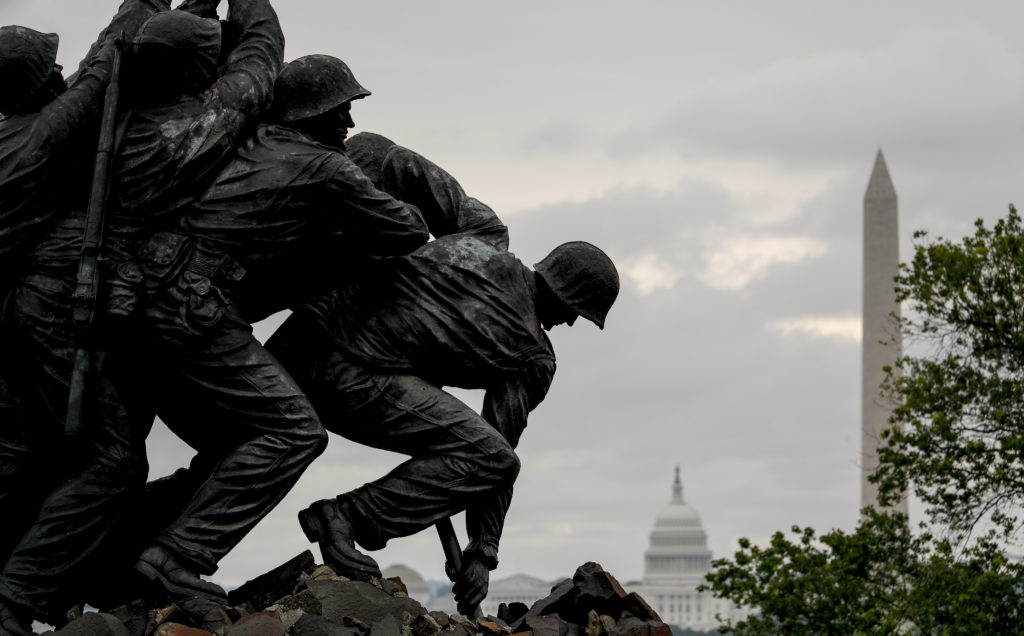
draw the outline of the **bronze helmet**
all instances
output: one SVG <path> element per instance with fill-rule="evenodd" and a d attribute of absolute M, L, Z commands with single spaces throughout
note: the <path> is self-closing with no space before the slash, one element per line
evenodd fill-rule
<path fill-rule="evenodd" d="M 372 94 L 357 82 L 348 66 L 338 58 L 329 55 L 315 54 L 298 58 L 285 65 L 275 82 L 274 99 L 271 118 L 282 123 L 301 121 L 326 113 L 349 101 L 368 96 Z"/>
<path fill-rule="evenodd" d="M 26 27 L 10 25 L 0 28 L 0 85 L 5 94 L 25 93 L 35 90 L 45 83 L 55 68 L 59 37 L 55 33 L 42 33 Z"/>
<path fill-rule="evenodd" d="M 534 267 L 554 294 L 572 310 L 603 329 L 605 319 L 619 292 L 619 275 L 611 259 L 601 250 L 592 244 L 582 241 L 574 241 L 560 245 Z"/>

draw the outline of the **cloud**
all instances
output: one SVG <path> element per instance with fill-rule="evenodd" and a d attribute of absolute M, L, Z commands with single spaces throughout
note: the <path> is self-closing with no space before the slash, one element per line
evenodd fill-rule
<path fill-rule="evenodd" d="M 879 143 L 911 148 L 924 155 L 963 153 L 965 148 L 989 149 L 1005 135 L 1008 123 L 1015 129 L 1024 90 L 1019 79 L 1024 73 L 1024 64 L 1015 51 L 981 27 L 968 24 L 904 31 L 883 44 L 861 49 L 848 48 L 777 59 L 762 67 L 742 74 L 717 77 L 682 98 L 672 112 L 655 124 L 617 139 L 617 149 L 636 151 L 668 146 L 687 156 L 769 156 L 804 165 L 841 160 L 851 149 Z"/>
<path fill-rule="evenodd" d="M 648 295 L 656 291 L 664 289 L 671 289 L 682 274 L 674 265 L 655 253 L 648 252 L 627 257 L 620 263 L 619 268 L 626 277 L 634 284 L 641 295 Z"/>
<path fill-rule="evenodd" d="M 782 319 L 772 321 L 767 324 L 767 329 L 786 337 L 793 336 L 807 336 L 818 339 L 830 339 L 845 342 L 860 343 L 862 335 L 862 325 L 860 317 L 854 316 L 805 316 L 801 317 Z"/>
<path fill-rule="evenodd" d="M 718 239 L 704 255 L 702 270 L 697 275 L 698 279 L 716 289 L 733 291 L 742 289 L 758 278 L 763 277 L 769 269 L 778 264 L 792 264 L 820 256 L 825 253 L 826 248 L 823 242 L 812 237 L 792 236 L 746 235 Z"/>

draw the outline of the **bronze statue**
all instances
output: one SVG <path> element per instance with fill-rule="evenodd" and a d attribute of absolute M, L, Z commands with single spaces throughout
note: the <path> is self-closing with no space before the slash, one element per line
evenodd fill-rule
<path fill-rule="evenodd" d="M 408 455 L 410 459 L 380 479 L 332 499 L 318 501 L 300 514 L 300 523 L 309 540 L 319 543 L 326 562 L 343 574 L 358 578 L 381 576 L 375 561 L 355 548 L 380 549 L 392 538 L 410 535 L 466 509 L 469 539 L 454 589 L 461 611 L 477 604 L 486 596 L 489 570 L 496 568 L 499 538 L 520 464 L 514 450 L 531 412 L 545 396 L 555 371 L 555 355 L 545 331 L 583 316 L 601 327 L 618 291 L 618 275 L 611 261 L 601 250 L 585 242 L 564 243 L 531 270 L 508 252 L 508 231 L 489 207 L 466 195 L 456 181 L 432 162 L 379 136 L 361 134 L 349 144 L 355 156 L 384 159 L 380 165 L 366 165 L 367 173 L 379 173 L 382 189 L 419 207 L 436 239 L 407 256 L 386 259 L 365 267 L 332 293 L 298 308 L 266 344 L 309 395 L 327 429 L 356 442 Z M 441 388 L 446 385 L 487 390 L 481 415 Z"/>
<path fill-rule="evenodd" d="M 236 143 L 270 101 L 273 79 L 280 68 L 284 41 L 275 15 L 267 0 L 230 0 L 230 21 L 240 36 L 219 73 L 221 30 L 219 23 L 181 11 L 169 11 L 169 1 L 135 3 L 148 11 L 146 21 L 132 31 L 125 80 L 133 83 L 128 95 L 131 107 L 123 119 L 106 240 L 108 317 L 130 314 L 140 276 L 135 257 L 140 240 L 165 219 L 177 220 L 181 209 L 196 198 L 229 158 Z M 70 477 L 49 493 L 0 574 L 0 594 L 10 605 L 42 615 L 60 607 L 61 592 L 74 588 L 74 576 L 121 513 L 132 494 L 141 491 L 146 476 L 144 442 L 152 421 L 152 387 L 146 383 L 137 349 L 124 343 L 125 327 L 108 318 L 105 326 L 115 336 L 104 339 L 109 354 L 92 392 L 90 433 Z M 8 317 L 31 367 L 41 414 L 52 421 L 43 422 L 42 430 L 62 430 L 70 373 L 69 349 L 73 341 L 66 319 L 82 233 L 82 215 L 71 210 L 36 249 L 29 273 L 21 278 L 10 296 Z M 224 592 L 178 566 L 173 556 L 156 548 L 140 559 L 139 569 L 167 587 L 194 588 L 221 598 Z M 217 2 L 193 2 L 189 8 L 200 12 Z M 147 70 L 160 73 L 160 82 L 145 80 Z M 173 133 L 164 125 L 174 121 Z"/>
<path fill-rule="evenodd" d="M 16 26 L 0 27 L 0 79 L 5 87 L 0 100 L 0 293 L 7 295 L 12 284 L 26 271 L 32 246 L 48 231 L 54 221 L 85 204 L 92 150 L 88 145 L 96 127 L 112 65 L 115 38 L 122 33 L 134 34 L 159 3 L 149 0 L 126 0 L 88 53 L 68 87 L 56 62 L 58 36 Z M 60 470 L 43 470 L 45 457 L 60 457 L 60 432 L 39 421 L 44 412 L 28 396 L 33 385 L 25 380 L 9 327 L 5 322 L 0 365 L 0 504 L 7 513 L 0 535 L 0 560 L 6 560 L 15 542 L 33 518 L 39 496 L 64 477 Z M 27 588 L 15 576 L 0 578 L 0 631 L 22 632 L 32 611 L 44 615 L 52 607 L 23 592 Z"/>
<path fill-rule="evenodd" d="M 601 327 L 619 289 L 616 268 L 600 249 L 580 241 L 559 246 L 532 271 L 508 252 L 508 231 L 490 208 L 465 194 L 455 178 L 423 157 L 378 135 L 349 136 L 352 102 L 370 95 L 340 59 L 310 55 L 282 67 L 283 35 L 269 0 L 229 0 L 229 21 L 216 21 L 218 0 L 188 0 L 174 11 L 167 0 L 126 0 L 65 93 L 55 58 L 56 37 L 17 27 L 0 28 L 0 80 L 19 89 L 0 96 L 0 286 L 6 297 L 0 334 L 0 506 L 16 511 L 0 532 L 0 635 L 28 633 L 29 619 L 49 617 L 95 592 L 98 605 L 124 592 L 82 576 L 100 554 L 113 559 L 111 573 L 134 592 L 140 579 L 162 593 L 225 601 L 224 590 L 202 578 L 277 504 L 326 444 L 325 427 L 351 440 L 407 454 L 411 459 L 384 477 L 331 500 L 319 500 L 299 515 L 302 528 L 338 572 L 359 578 L 381 576 L 375 561 L 354 546 L 372 550 L 466 510 L 469 535 L 454 590 L 463 611 L 484 598 L 519 465 L 514 449 L 532 410 L 544 399 L 556 367 L 546 330 L 584 316 Z M 103 91 L 110 81 L 113 33 L 126 33 L 122 112 L 118 121 L 107 218 L 104 224 L 96 336 L 83 344 L 72 322 L 72 294 L 83 248 L 91 152 Z M 145 441 L 156 413 L 197 453 L 190 467 L 143 490 L 146 472 Z M 296 310 L 264 348 L 253 336 L 250 324 L 286 307 Z M 487 389 L 482 415 L 442 390 L 446 386 Z M 59 451 L 63 468 L 43 480 L 39 459 Z M 67 399 L 74 368 L 90 370 L 83 392 Z M 64 422 L 84 421 L 79 435 L 66 436 Z M 72 364 L 76 345 L 92 366 Z"/>
<path fill-rule="evenodd" d="M 162 389 L 153 402 L 168 427 L 199 452 L 193 469 L 209 471 L 200 479 L 189 477 L 177 510 L 164 494 L 162 507 L 176 513 L 142 556 L 143 563 L 156 548 L 173 554 L 193 572 L 212 573 L 216 565 L 283 496 L 327 443 L 324 430 L 303 392 L 252 335 L 250 322 L 288 306 L 316 289 L 328 289 L 347 275 L 346 259 L 358 256 L 406 253 L 428 240 L 427 228 L 418 210 L 378 190 L 341 149 L 351 121 L 351 101 L 368 95 L 339 59 L 312 55 L 289 63 L 277 80 L 273 112 L 237 150 L 235 156 L 180 218 L 178 231 L 155 232 L 141 247 L 140 257 L 145 295 L 139 320 L 139 341 L 152 359 L 150 380 Z M 179 595 L 204 591 L 196 583 L 167 588 Z"/>

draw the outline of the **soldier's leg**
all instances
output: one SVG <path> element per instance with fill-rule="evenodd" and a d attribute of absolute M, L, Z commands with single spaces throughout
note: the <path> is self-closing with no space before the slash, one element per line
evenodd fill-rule
<path fill-rule="evenodd" d="M 71 363 L 71 338 L 64 315 L 69 290 L 53 277 L 29 276 L 17 287 L 12 310 L 12 325 L 17 331 L 27 363 L 23 374 L 40 406 L 33 410 L 36 444 L 46 445 L 41 455 L 56 486 L 44 489 L 46 494 L 30 527 L 20 539 L 0 574 L 0 596 L 41 616 L 62 611 L 68 598 L 80 592 L 77 577 L 125 508 L 127 500 L 143 487 L 147 470 L 144 444 L 148 423 L 145 418 L 131 419 L 111 375 L 102 371 L 95 373 L 86 435 L 78 445 L 68 445 L 63 434 Z"/>
<path fill-rule="evenodd" d="M 329 430 L 361 444 L 408 455 L 409 459 L 381 478 L 342 495 L 339 499 L 348 510 L 357 529 L 355 538 L 360 545 L 372 550 L 383 548 L 389 539 L 413 534 L 465 509 L 480 498 L 493 495 L 510 487 L 519 472 L 519 460 L 508 442 L 474 410 L 450 394 L 419 377 L 407 375 L 374 375 L 373 380 L 378 396 L 367 404 L 337 418 L 325 416 L 325 424 Z"/>
<path fill-rule="evenodd" d="M 309 401 L 292 379 L 252 335 L 250 326 L 229 311 L 210 331 L 207 338 L 197 341 L 155 341 L 174 400 L 161 406 L 161 412 L 168 412 L 167 426 L 206 457 L 216 456 L 219 460 L 178 517 L 157 536 L 155 544 L 198 573 L 214 573 L 218 563 L 286 494 L 307 466 L 325 449 L 326 435 Z"/>
<path fill-rule="evenodd" d="M 266 344 L 308 393 L 327 429 L 363 444 L 408 455 L 410 459 L 385 476 L 333 500 L 317 502 L 299 517 L 310 539 L 319 541 L 326 561 L 348 575 L 380 575 L 374 562 L 353 549 L 352 540 L 371 550 L 382 548 L 389 539 L 413 534 L 472 505 L 476 500 L 500 494 L 511 488 L 519 469 L 518 459 L 507 441 L 472 409 L 448 393 L 418 377 L 374 375 L 349 360 L 332 341 L 332 337 L 311 318 L 294 313 Z"/>

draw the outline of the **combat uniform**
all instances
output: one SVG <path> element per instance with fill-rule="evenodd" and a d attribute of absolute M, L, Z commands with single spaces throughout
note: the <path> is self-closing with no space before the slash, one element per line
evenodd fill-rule
<path fill-rule="evenodd" d="M 544 399 L 555 370 L 555 354 L 536 314 L 534 273 L 508 252 L 508 230 L 487 206 L 469 197 L 444 171 L 417 154 L 397 146 L 388 153 L 381 171 L 382 189 L 418 206 L 436 239 L 407 256 L 390 258 L 366 269 L 332 293 L 298 308 L 266 344 L 311 397 L 327 429 L 362 444 L 406 454 L 411 458 L 383 477 L 338 497 L 345 515 L 354 525 L 356 542 L 368 549 L 380 549 L 389 539 L 411 534 L 467 508 L 468 550 L 493 569 L 496 565 L 498 543 L 519 465 L 514 449 L 531 410 Z M 441 388 L 447 386 L 487 389 L 482 416 Z"/>
<path fill-rule="evenodd" d="M 250 130 L 269 101 L 274 78 L 281 68 L 284 40 L 275 13 L 267 0 L 230 0 L 229 19 L 241 35 L 216 80 L 203 92 L 159 106 L 132 109 L 122 116 L 105 237 L 108 298 L 106 324 L 112 356 L 99 374 L 99 385 L 89 394 L 100 397 L 89 433 L 105 442 L 79 473 L 56 488 L 43 503 L 36 522 L 22 538 L 0 576 L 0 592 L 20 606 L 44 611 L 67 581 L 67 573 L 89 555 L 124 506 L 126 495 L 140 491 L 146 475 L 144 441 L 152 420 L 152 396 L 144 391 L 152 377 L 144 372 L 148 364 L 174 364 L 196 404 L 202 403 L 204 390 L 229 391 L 240 386 L 267 399 L 259 414 L 276 409 L 293 417 L 287 431 L 267 443 L 275 450 L 253 449 L 248 488 L 287 489 L 309 461 L 323 449 L 322 431 L 308 402 L 249 333 L 219 339 L 215 332 L 199 347 L 201 355 L 183 362 L 161 358 L 161 352 L 141 351 L 125 326 L 112 323 L 113 317 L 130 315 L 137 307 L 137 286 L 143 277 L 134 259 L 142 240 L 163 222 L 172 226 L 231 157 L 235 146 Z M 73 349 L 70 327 L 70 294 L 80 246 L 83 217 L 78 213 L 61 222 L 35 253 L 33 271 L 19 282 L 10 301 L 13 323 L 34 361 L 32 380 L 37 383 L 41 400 L 54 420 L 46 426 L 61 427 L 65 415 Z M 233 385 L 211 373 L 212 386 L 197 380 L 188 363 L 201 372 L 213 364 L 219 371 L 238 364 L 232 375 Z M 291 474 L 261 482 L 258 467 L 280 465 Z M 197 570 L 210 572 L 216 565 L 200 556 Z M 119 381 L 130 377 L 130 391 Z M 170 392 L 181 386 L 159 387 Z"/>
<path fill-rule="evenodd" d="M 0 116 L 0 292 L 6 298 L 10 287 L 28 270 L 32 248 L 63 218 L 85 207 L 92 170 L 98 122 L 111 72 L 116 35 L 135 33 L 143 22 L 156 11 L 169 7 L 163 0 L 126 0 L 84 59 L 69 88 L 39 110 Z M 6 561 L 9 551 L 35 515 L 41 495 L 66 475 L 62 446 L 63 424 L 43 417 L 42 405 L 33 398 L 34 386 L 25 370 L 34 360 L 22 358 L 19 344 L 24 340 L 5 318 L 0 336 L 3 340 L 0 358 L 0 476 L 0 506 L 7 512 L 0 536 L 0 563 Z M 0 576 L 0 595 L 23 606 L 30 606 L 34 583 Z M 91 450 L 97 452 L 116 444 L 116 436 L 94 440 Z M 50 329 L 53 316 L 44 312 L 38 317 L 41 329 Z M 98 409 L 109 408 L 109 394 L 97 396 Z M 56 558 L 60 560 L 64 546 L 48 546 Z M 89 526 L 91 514 L 87 512 L 77 521 L 83 526 Z M 77 549 L 72 540 L 68 548 L 73 552 Z M 51 40 L 55 55 L 56 38 Z"/>
<path fill-rule="evenodd" d="M 144 304 L 143 330 L 147 348 L 174 362 L 165 369 L 182 369 L 207 355 L 210 334 L 217 334 L 215 344 L 251 338 L 249 323 L 286 307 L 318 290 L 329 289 L 350 274 L 345 262 L 358 254 L 405 254 L 428 240 L 428 230 L 418 210 L 380 191 L 341 150 L 316 143 L 292 127 L 264 124 L 238 150 L 236 156 L 182 219 L 180 232 L 158 232 L 141 248 L 147 298 Z M 284 462 L 274 466 L 275 488 L 257 489 L 252 478 L 253 454 L 268 452 L 247 439 L 257 433 L 279 444 L 300 433 L 312 422 L 308 412 L 268 408 L 266 396 L 258 395 L 232 379 L 236 366 L 226 367 L 211 379 L 218 367 L 211 363 L 202 376 L 213 386 L 211 402 L 198 409 L 179 400 L 159 401 L 158 410 L 171 429 L 199 452 L 190 477 L 181 483 L 202 485 L 198 493 L 177 491 L 185 505 L 158 539 L 189 555 L 203 555 L 207 569 L 220 559 L 285 493 L 278 485 L 291 477 Z M 197 269 L 195 256 L 244 269 L 244 276 L 206 278 Z M 176 510 L 164 491 L 160 505 L 165 511 Z M 181 383 L 176 372 L 159 382 Z M 211 475 L 195 475 L 215 466 Z"/>

